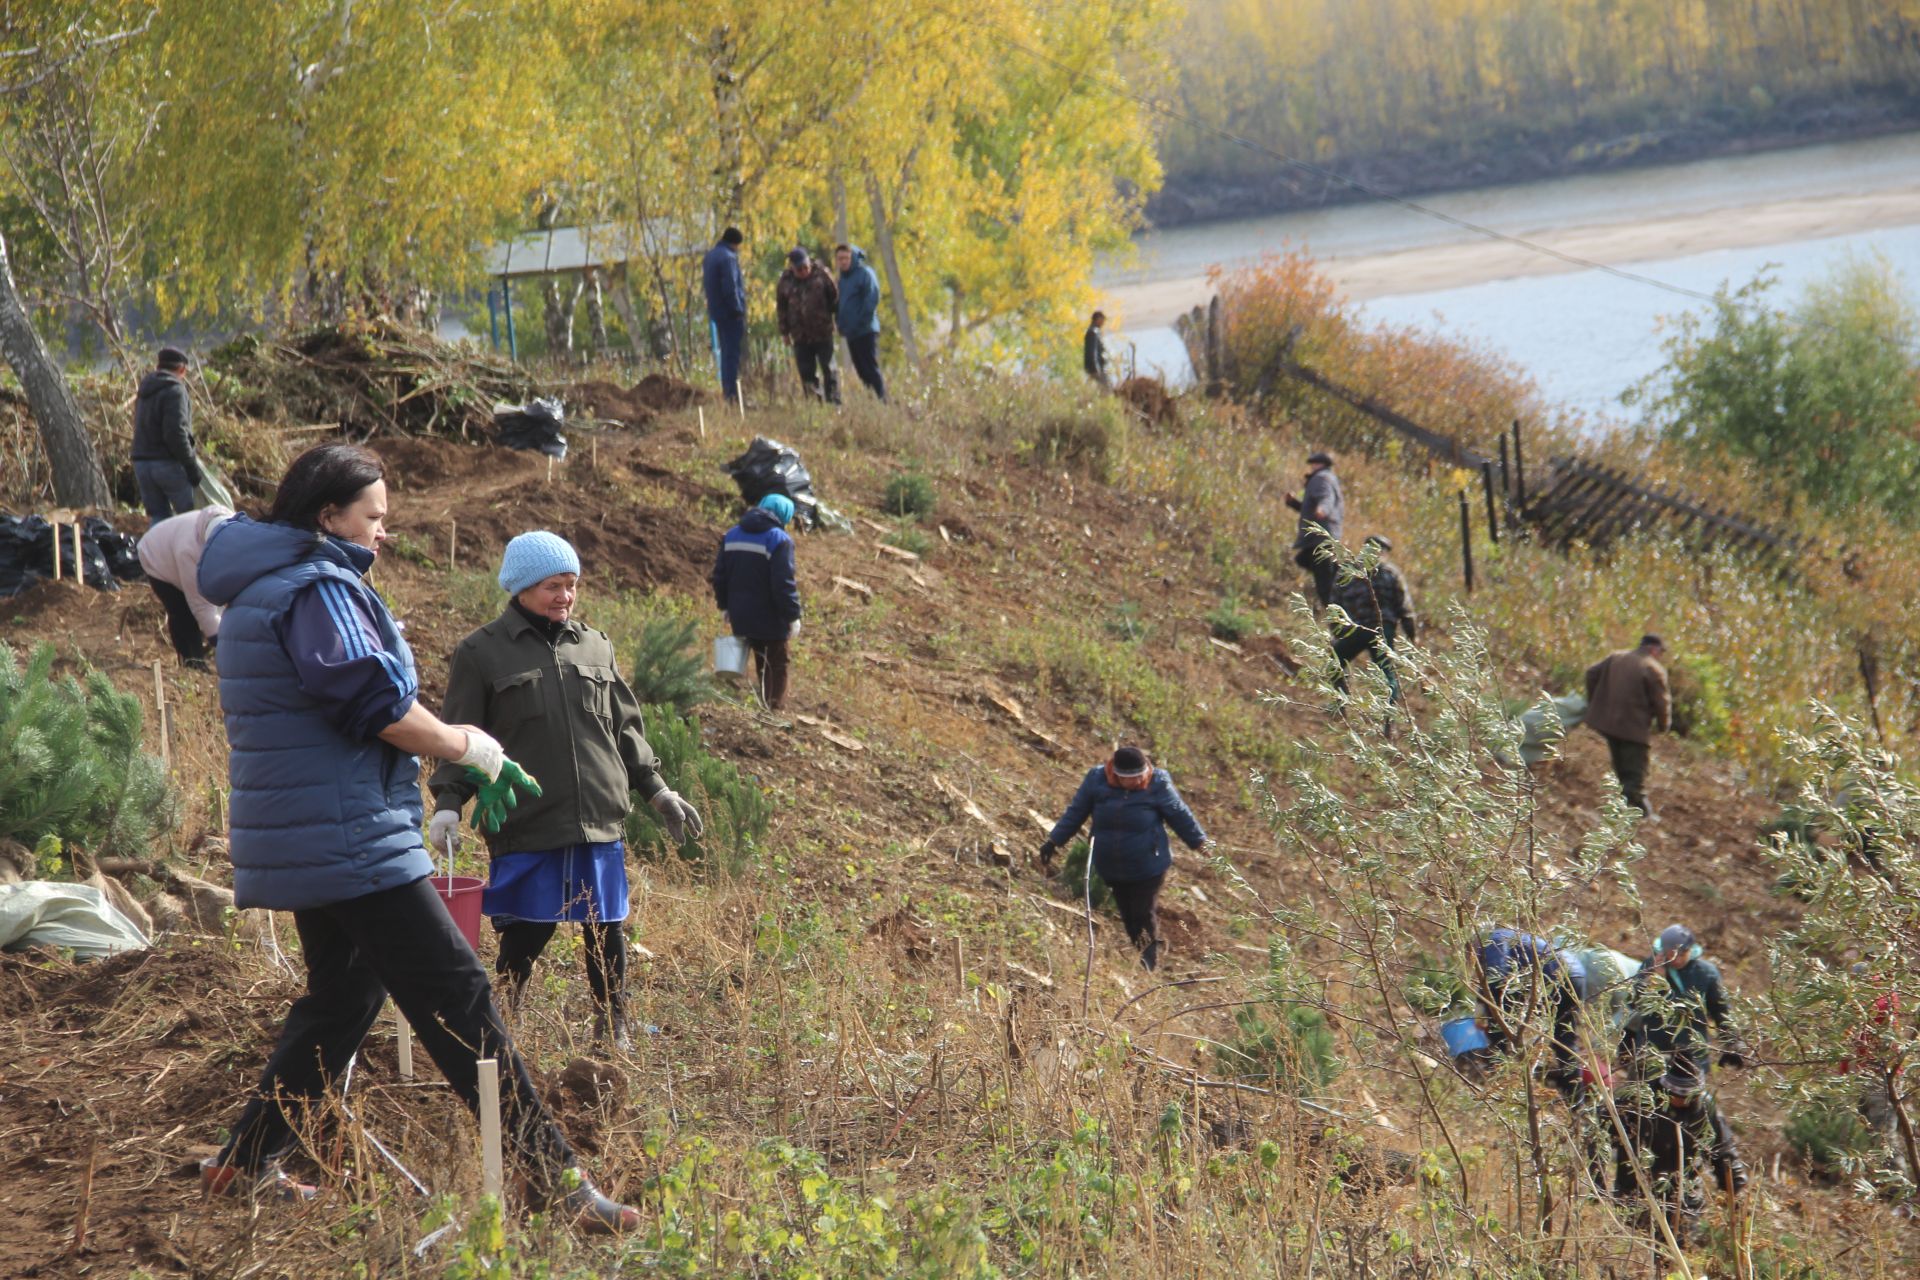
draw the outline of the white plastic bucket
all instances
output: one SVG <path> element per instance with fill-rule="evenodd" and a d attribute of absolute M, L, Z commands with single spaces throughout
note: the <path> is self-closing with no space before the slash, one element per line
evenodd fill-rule
<path fill-rule="evenodd" d="M 746 678 L 750 649 L 747 640 L 735 635 L 717 638 L 714 643 L 714 662 L 715 674 L 723 678 L 737 680 Z"/>

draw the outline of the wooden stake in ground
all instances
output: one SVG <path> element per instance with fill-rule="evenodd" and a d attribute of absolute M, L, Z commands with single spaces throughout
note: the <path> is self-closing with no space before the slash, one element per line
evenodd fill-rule
<path fill-rule="evenodd" d="M 155 659 L 152 665 L 156 711 L 156 729 L 159 737 L 160 751 L 164 766 L 170 767 L 170 746 L 167 728 L 165 689 L 161 660 Z"/>
<path fill-rule="evenodd" d="M 457 518 L 450 518 L 449 535 L 449 570 L 457 569 Z"/>
<path fill-rule="evenodd" d="M 962 937 L 956 936 L 953 940 L 953 964 L 956 986 L 960 993 L 965 994 L 964 944 Z"/>
<path fill-rule="evenodd" d="M 84 585 L 84 560 L 82 548 L 82 526 L 77 522 L 72 526 L 73 540 L 73 556 L 74 576 L 76 581 Z"/>
<path fill-rule="evenodd" d="M 699 436 L 703 441 L 706 437 L 706 431 L 704 417 L 704 410 L 703 406 L 696 406 L 699 430 Z"/>
<path fill-rule="evenodd" d="M 1093 842 L 1090 837 L 1087 859 L 1084 870 L 1085 898 L 1084 902 L 1087 937 L 1086 965 L 1083 980 L 1083 1021 L 1089 1016 L 1091 969 L 1093 961 L 1095 945 L 1094 923 L 1091 908 L 1091 882 L 1093 875 Z"/>
<path fill-rule="evenodd" d="M 52 525 L 53 545 L 53 581 L 59 581 L 62 575 L 62 553 L 59 530 L 59 526 L 56 522 Z"/>
<path fill-rule="evenodd" d="M 547 466 L 546 483 L 550 485 L 553 477 L 554 461 L 553 455 L 547 455 Z"/>
<path fill-rule="evenodd" d="M 597 471 L 597 434 L 590 438 L 590 466 L 592 470 Z"/>
<path fill-rule="evenodd" d="M 483 1058 L 477 1064 L 484 1193 L 498 1200 L 503 1196 L 503 1176 L 498 1064 L 494 1058 Z"/>
<path fill-rule="evenodd" d="M 71 1256 L 78 1256 L 85 1247 L 93 1187 L 96 1172 L 99 1141 L 96 1134 L 89 1142 L 86 1167 L 79 1195 L 73 1240 L 69 1252 Z"/>
<path fill-rule="evenodd" d="M 410 1025 L 403 1014 L 396 1009 L 397 1035 L 396 1048 L 397 1052 L 399 1076 L 402 1081 L 411 1081 L 414 1077 L 413 1054 L 413 1040 Z"/>

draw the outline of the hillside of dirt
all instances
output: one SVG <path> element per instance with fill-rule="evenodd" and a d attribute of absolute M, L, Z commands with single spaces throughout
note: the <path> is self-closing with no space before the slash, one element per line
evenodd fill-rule
<path fill-rule="evenodd" d="M 653 1196 L 692 1135 L 738 1149 L 777 1136 L 820 1153 L 832 1177 L 932 1196 L 944 1185 L 992 1188 L 1095 1113 L 1140 1136 L 1187 1092 L 1158 1065 L 1207 1064 L 1198 1034 L 1231 1029 L 1231 1010 L 1165 1028 L 1111 916 L 1100 917 L 1091 961 L 1079 901 L 1030 854 L 1085 770 L 1121 739 L 1144 739 L 1247 883 L 1182 856 L 1162 906 L 1173 981 L 1239 983 L 1265 970 L 1270 948 L 1248 892 L 1279 902 L 1314 892 L 1302 852 L 1275 837 L 1252 775 L 1350 780 L 1338 714 L 1285 672 L 1288 579 L 1268 585 L 1255 634 L 1221 642 L 1209 617 L 1228 590 L 1217 536 L 1201 514 L 930 421 L 792 407 L 704 425 L 688 407 L 657 404 L 646 429 L 576 433 L 568 462 L 435 436 L 376 439 L 390 469 L 393 537 L 373 576 L 406 628 L 429 705 L 438 700 L 451 647 L 501 604 L 489 580 L 509 536 L 546 527 L 574 541 L 586 566 L 580 617 L 622 638 L 634 612 L 699 619 L 703 643 L 717 632 L 705 584 L 717 538 L 738 508 L 721 464 L 759 433 L 796 445 L 853 534 L 804 533 L 797 553 L 808 612 L 785 715 L 769 715 L 731 694 L 698 709 L 706 743 L 757 779 L 776 809 L 761 865 L 734 879 L 671 860 L 635 867 L 633 984 L 653 1034 L 620 1062 L 590 1056 L 576 944 L 558 941 L 516 1026 L 566 1122 L 614 1194 Z M 310 1210 L 201 1203 L 191 1163 L 214 1148 L 298 986 L 294 933 L 284 919 L 271 940 L 259 925 L 164 938 L 151 952 L 84 967 L 45 957 L 0 957 L 0 1276 L 329 1274 L 351 1257 L 378 1275 L 440 1274 L 441 1253 L 411 1254 L 422 1212 L 349 1126 L 311 1161 L 353 1189 Z M 1576 892 L 1578 914 L 1594 939 L 1635 954 L 1670 920 L 1693 925 L 1738 992 L 1765 988 L 1767 941 L 1797 917 L 1754 845 L 1780 804 L 1696 745 L 1670 740 L 1656 748 L 1658 822 L 1640 827 L 1639 902 L 1599 879 Z M 173 767 L 187 817 L 164 856 L 208 877 L 225 758 L 215 679 L 173 664 L 158 603 L 140 585 L 105 594 L 44 583 L 0 609 L 0 639 L 19 650 L 43 640 L 152 702 L 152 663 L 166 669 Z M 1887 1214 L 1812 1181 L 1782 1137 L 1780 1107 L 1759 1075 L 1720 1084 L 1762 1186 L 1757 1232 L 1822 1240 L 1868 1275 L 1901 1233 Z M 397 1079 L 390 1023 L 372 1033 L 350 1103 L 362 1121 L 442 1196 L 478 1186 L 470 1127 L 442 1088 Z M 1604 744 L 1582 732 L 1539 774 L 1541 847 L 1567 852 L 1595 822 L 1610 785 Z M 1186 1123 L 1224 1149 L 1267 1135 L 1317 1170 L 1319 1125 L 1273 1099 L 1194 1087 Z M 1429 1142 L 1386 1078 L 1350 1072 L 1330 1092 L 1373 1147 L 1409 1153 Z M 1101 1076 L 1077 1027 L 1088 999 L 1151 1056 Z M 1162 1230 L 1051 1272 L 1175 1266 L 1177 1225 Z M 886 483 L 904 468 L 933 474 L 938 501 L 918 523 L 886 514 Z M 1507 695 L 1529 700 L 1546 677 L 1513 661 L 1498 672 Z M 1443 589 L 1423 597 L 1435 647 L 1449 645 Z M 1224 1239 L 1204 1274 L 1247 1263 Z M 767 1194 L 729 1173 L 720 1199 Z M 553 1256 L 585 1266 L 592 1256 L 562 1242 Z"/>

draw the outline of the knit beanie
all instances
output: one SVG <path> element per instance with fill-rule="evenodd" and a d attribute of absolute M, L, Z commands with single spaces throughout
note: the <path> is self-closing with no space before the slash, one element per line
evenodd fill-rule
<path fill-rule="evenodd" d="M 581 565 L 575 549 L 562 537 L 546 530 L 519 534 L 507 543 L 498 576 L 499 585 L 510 595 L 515 595 L 551 576 L 564 573 L 580 574 Z"/>
<path fill-rule="evenodd" d="M 1139 747 L 1130 745 L 1118 748 L 1112 758 L 1112 765 L 1117 776 L 1124 777 L 1138 777 L 1147 772 L 1149 765 L 1145 754 Z"/>
<path fill-rule="evenodd" d="M 758 507 L 773 514 L 783 528 L 791 522 L 795 513 L 795 505 L 789 496 L 778 493 L 770 493 L 759 499 Z"/>

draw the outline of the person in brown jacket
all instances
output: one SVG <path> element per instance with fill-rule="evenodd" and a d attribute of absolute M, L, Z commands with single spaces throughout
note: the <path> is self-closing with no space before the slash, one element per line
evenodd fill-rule
<path fill-rule="evenodd" d="M 1587 670 L 1585 680 L 1588 707 L 1584 722 L 1607 740 L 1615 773 L 1627 803 L 1651 819 L 1654 815 L 1644 791 L 1650 760 L 1650 741 L 1653 730 L 1668 731 L 1671 725 L 1671 701 L 1667 673 L 1659 660 L 1665 653 L 1661 637 L 1647 633 L 1637 648 L 1616 652 Z"/>
<path fill-rule="evenodd" d="M 776 287 L 777 318 L 781 335 L 792 349 L 801 381 L 807 394 L 835 405 L 841 403 L 834 348 L 834 337 L 839 291 L 831 273 L 817 266 L 804 248 L 796 247 L 788 256 L 789 264 L 780 277 Z"/>

